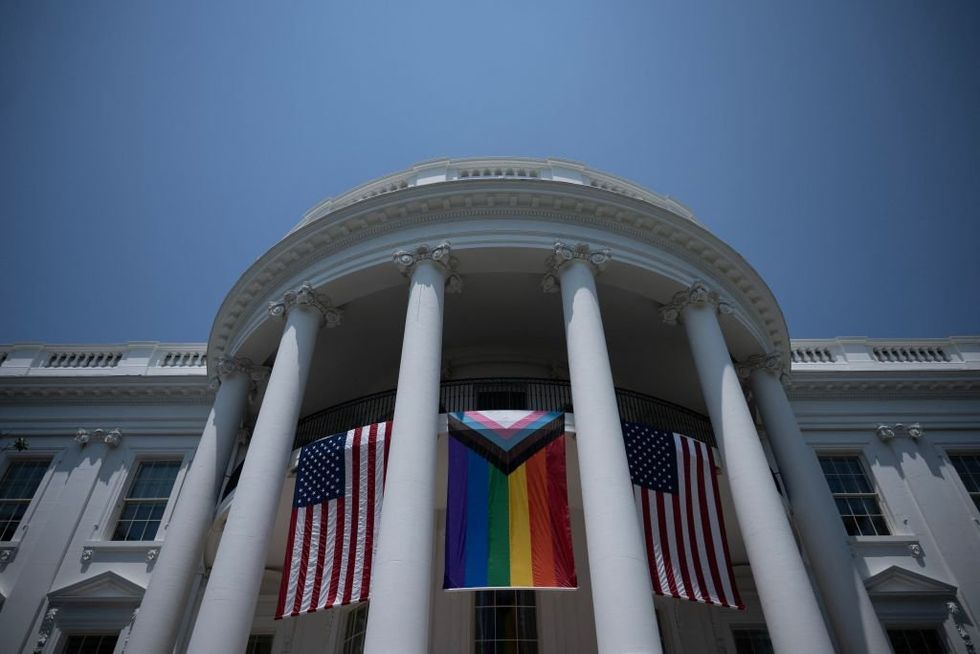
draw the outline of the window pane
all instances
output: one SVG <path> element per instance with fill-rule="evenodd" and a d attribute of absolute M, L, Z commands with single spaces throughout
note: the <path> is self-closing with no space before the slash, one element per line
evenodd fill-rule
<path fill-rule="evenodd" d="M 938 631 L 934 629 L 888 629 L 888 635 L 895 653 L 896 654 L 945 654 L 946 650 L 942 643 Z"/>
<path fill-rule="evenodd" d="M 855 456 L 823 456 L 818 457 L 846 531 L 850 535 L 888 535 L 889 531 L 878 498 L 871 481 L 865 473 L 859 458 Z"/>
<path fill-rule="evenodd" d="M 112 654 L 118 638 L 117 634 L 87 634 L 85 635 L 79 635 L 69 636 L 66 646 L 64 650 L 64 654 Z"/>
<path fill-rule="evenodd" d="M 773 649 L 766 629 L 761 628 L 743 629 L 733 629 L 733 634 L 736 650 L 736 654 L 773 654 Z"/>
<path fill-rule="evenodd" d="M 49 466 L 50 459 L 32 459 L 30 460 L 15 460 L 10 462 L 0 480 L 0 541 L 12 539 L 43 477 Z"/>
<path fill-rule="evenodd" d="M 533 590 L 478 591 L 474 597 L 474 651 L 478 653 L 487 652 L 532 652 L 537 653 L 537 632 L 535 599 Z"/>
<path fill-rule="evenodd" d="M 120 517 L 113 534 L 113 540 L 121 540 L 138 541 L 155 539 L 173 487 L 180 465 L 180 461 L 149 461 L 140 463 L 135 477 L 120 512 Z"/>

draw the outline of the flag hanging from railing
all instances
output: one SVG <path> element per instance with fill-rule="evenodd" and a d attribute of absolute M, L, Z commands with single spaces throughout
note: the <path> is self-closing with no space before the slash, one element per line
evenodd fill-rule
<path fill-rule="evenodd" d="M 680 434 L 666 432 L 641 424 L 623 423 L 623 431 L 634 494 L 643 530 L 652 585 L 657 594 L 738 609 L 744 608 L 734 581 L 719 495 L 712 449 L 704 443 Z"/>
<path fill-rule="evenodd" d="M 369 594 L 372 564 L 381 509 L 392 423 L 382 422 L 320 439 L 302 448 L 300 454 L 282 579 L 275 617 L 279 618 L 367 600 Z"/>
<path fill-rule="evenodd" d="M 571 541 L 565 463 L 564 413 L 539 411 L 475 411 L 448 414 L 448 478 L 444 589 L 521 587 L 532 588 L 574 588 L 577 584 Z"/>

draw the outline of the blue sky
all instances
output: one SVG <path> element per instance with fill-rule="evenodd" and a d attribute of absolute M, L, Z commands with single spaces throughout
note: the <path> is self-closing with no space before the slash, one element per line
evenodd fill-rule
<path fill-rule="evenodd" d="M 573 158 L 677 198 L 759 270 L 779 299 L 794 337 L 925 337 L 980 333 L 980 38 L 980 12 L 976 3 L 899 2 L 559 2 L 342 2 L 238 3 L 7 2 L 0 4 L 0 342 L 204 341 L 219 303 L 240 274 L 320 199 L 427 158 L 495 155 Z"/>

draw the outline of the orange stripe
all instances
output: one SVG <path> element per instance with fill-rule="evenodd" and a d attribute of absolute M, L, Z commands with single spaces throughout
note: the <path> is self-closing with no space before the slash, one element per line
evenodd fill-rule
<path fill-rule="evenodd" d="M 546 449 L 542 449 L 525 462 L 527 479 L 529 518 L 531 537 L 533 579 L 535 587 L 557 587 L 555 567 L 551 518 L 549 504 L 547 458 Z"/>

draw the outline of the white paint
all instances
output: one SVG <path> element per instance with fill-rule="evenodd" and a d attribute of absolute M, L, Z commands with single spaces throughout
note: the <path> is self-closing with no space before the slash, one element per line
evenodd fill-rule
<path fill-rule="evenodd" d="M 774 373 L 757 368 L 751 374 L 752 388 L 761 411 L 772 448 L 784 483 L 788 489 L 796 521 L 840 649 L 847 654 L 871 654 L 891 651 L 886 633 L 877 617 L 861 576 L 854 565 L 842 522 L 814 452 L 805 442 L 781 383 Z"/>
<path fill-rule="evenodd" d="M 424 260 L 416 264 L 412 272 L 402 351 L 384 500 L 371 586 L 371 601 L 364 652 L 368 654 L 424 654 L 429 649 L 430 585 L 432 577 L 438 420 L 444 293 L 443 271 L 438 264 Z"/>
<path fill-rule="evenodd" d="M 265 565 L 266 553 L 274 524 L 287 469 L 297 422 L 321 317 L 320 311 L 299 304 L 288 311 L 285 327 L 230 512 L 188 647 L 189 653 L 240 652 L 245 650 Z"/>
<path fill-rule="evenodd" d="M 245 409 L 250 380 L 244 371 L 235 371 L 223 379 L 197 448 L 193 462 L 186 477 L 152 576 L 141 605 L 141 610 L 133 626 L 127 648 L 132 652 L 165 654 L 172 651 L 194 577 L 200 565 L 204 539 L 212 521 L 215 504 L 225 470 Z"/>
<path fill-rule="evenodd" d="M 830 654 L 834 650 L 789 523 L 743 394 L 712 304 L 687 304 L 683 311 L 683 318 L 707 406 L 732 492 L 737 518 L 748 555 L 774 650 L 779 654 Z"/>
<path fill-rule="evenodd" d="M 599 651 L 613 653 L 661 653 L 661 649 L 644 546 L 635 506 L 612 377 L 593 275 L 588 263 L 577 259 L 562 266 L 560 274 L 570 377 L 576 418 L 577 442 L 596 633 Z"/>

